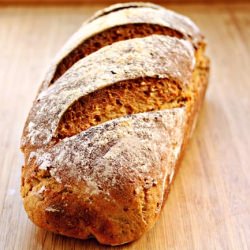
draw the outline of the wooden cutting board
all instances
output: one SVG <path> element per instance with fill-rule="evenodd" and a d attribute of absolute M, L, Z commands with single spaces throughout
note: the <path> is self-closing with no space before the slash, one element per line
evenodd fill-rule
<path fill-rule="evenodd" d="M 250 5 L 171 5 L 169 7 L 191 17 L 205 33 L 208 43 L 208 52 L 212 62 L 210 84 L 197 128 L 187 150 L 161 217 L 153 229 L 136 242 L 116 249 L 132 249 L 136 250 L 167 249 L 250 249 L 250 166 L 249 162 L 250 148 L 250 43 Z M 19 142 L 24 122 L 38 88 L 39 82 L 48 63 L 70 35 L 77 29 L 83 20 L 96 10 L 104 6 L 55 6 L 45 7 L 41 5 L 37 7 L 14 7 L 0 6 L 0 13 L 0 175 L 0 249 L 36 249 L 115 249 L 99 245 L 95 240 L 81 241 L 52 234 L 36 227 L 29 221 L 23 208 L 19 192 L 21 167 L 23 159 L 19 149 Z"/>

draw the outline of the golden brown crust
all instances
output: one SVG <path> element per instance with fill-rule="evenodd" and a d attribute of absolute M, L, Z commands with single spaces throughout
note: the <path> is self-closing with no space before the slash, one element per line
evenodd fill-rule
<path fill-rule="evenodd" d="M 144 37 L 155 34 L 161 35 L 165 35 L 180 38 L 184 38 L 182 33 L 167 27 L 162 26 L 154 24 L 135 23 L 137 24 L 129 24 L 118 26 L 113 27 L 102 32 L 92 36 L 84 41 L 74 49 L 65 56 L 58 64 L 53 77 L 50 84 L 52 84 L 61 76 L 72 66 L 79 60 L 96 51 L 103 47 L 110 45 L 116 42 L 135 38 L 139 38 Z"/>
<path fill-rule="evenodd" d="M 126 115 L 173 108 L 184 106 L 188 96 L 185 96 L 185 91 L 183 91 L 181 86 L 176 82 L 172 82 L 167 79 L 150 78 L 146 77 L 132 80 L 123 81 L 93 92 L 88 95 L 84 96 L 74 103 L 63 115 L 58 125 L 57 134 L 59 138 L 69 137 L 79 133 L 91 127 L 105 122 L 109 120 L 115 119 Z"/>
<path fill-rule="evenodd" d="M 120 118 L 89 129 L 75 136 L 67 138 L 44 152 L 38 151 L 27 161 L 23 171 L 24 184 L 23 193 L 25 207 L 32 220 L 37 224 L 43 227 L 48 223 L 47 229 L 68 235 L 74 235 L 74 237 L 85 238 L 87 234 L 92 234 L 102 243 L 115 245 L 125 243 L 135 239 L 152 227 L 160 212 L 163 200 L 165 180 L 171 176 L 174 170 L 174 166 L 182 143 L 185 123 L 185 108 L 181 108 L 148 113 L 143 113 Z M 73 224 L 72 219 L 76 224 L 71 227 L 80 232 L 71 232 L 67 223 Z M 89 223 L 84 221 L 84 217 L 93 217 Z M 110 228 L 103 228 L 102 224 L 109 225 Z M 60 225 L 53 216 L 60 220 Z M 75 202 L 71 202 L 75 196 Z"/>
<path fill-rule="evenodd" d="M 202 43 L 203 37 L 198 28 L 190 19 L 186 17 L 169 10 L 160 7 L 158 8 L 154 8 L 150 7 L 146 5 L 140 8 L 127 8 L 115 11 L 103 16 L 101 16 L 93 21 L 85 24 L 72 36 L 58 53 L 55 58 L 53 62 L 49 67 L 48 71 L 44 80 L 41 88 L 43 89 L 48 87 L 53 79 L 56 72 L 60 73 L 61 69 L 57 69 L 60 64 L 63 70 L 64 62 L 68 56 L 72 56 L 71 53 L 78 53 L 78 49 L 85 41 L 89 41 L 93 37 L 115 27 L 130 25 L 137 25 L 141 24 L 156 25 L 176 31 L 177 34 L 182 34 L 183 37 L 188 40 L 191 40 L 194 45 L 198 46 L 201 41 Z M 59 74 L 56 74 L 58 78 Z M 76 56 L 77 60 L 79 58 Z M 84 53 L 81 55 L 84 56 Z"/>
<path fill-rule="evenodd" d="M 36 99 L 30 112 L 24 130 L 24 134 L 22 142 L 22 148 L 31 148 L 35 149 L 49 145 L 56 136 L 58 125 L 62 116 L 73 103 L 82 97 L 97 90 L 113 84 L 117 82 L 144 77 L 168 78 L 184 86 L 189 84 L 195 62 L 194 54 L 194 50 L 191 44 L 187 41 L 166 36 L 152 35 L 152 36 L 121 41 L 105 47 L 79 61 L 73 66 L 52 86 L 40 92 Z M 167 56 L 168 60 L 164 60 Z"/>
<path fill-rule="evenodd" d="M 22 194 L 25 208 L 31 220 L 40 227 L 60 234 L 83 239 L 94 237 L 102 244 L 117 245 L 126 243 L 137 239 L 153 226 L 159 215 L 187 143 L 193 131 L 204 96 L 208 81 L 209 61 L 204 55 L 204 44 L 201 40 L 198 47 L 194 50 L 191 42 L 165 36 L 152 35 L 147 37 L 118 42 L 101 49 L 81 60 L 72 67 L 48 89 L 43 87 L 34 104 L 26 123 L 22 141 L 25 158 L 25 164 L 22 170 Z M 120 95 L 120 99 L 128 103 L 130 98 L 135 108 L 140 94 L 141 84 L 136 85 L 137 80 L 140 84 L 142 78 L 148 86 L 160 88 L 156 85 L 165 80 L 163 85 L 165 102 L 153 106 L 153 112 L 146 112 L 147 102 L 137 109 L 119 115 L 119 109 L 113 104 L 113 114 L 97 123 L 86 125 L 90 120 L 77 120 L 75 115 L 75 130 L 70 129 L 63 134 L 59 126 L 68 122 L 67 113 L 75 102 L 77 111 L 94 113 L 99 99 L 97 97 L 108 93 Z M 169 89 L 173 85 L 178 86 L 178 96 L 188 96 L 180 106 L 170 104 L 175 92 Z M 120 6 L 112 7 L 97 15 L 93 22 L 126 9 L 129 4 L 119 11 Z M 127 86 L 134 94 L 127 99 L 123 91 Z M 83 105 L 77 106 L 80 97 L 84 100 Z M 107 112 L 105 104 L 101 117 L 103 118 Z M 95 77 L 97 67 L 99 71 L 98 77 Z M 122 91 L 115 88 L 121 86 Z M 158 93 L 156 99 L 161 99 Z M 167 105 L 165 110 L 162 105 Z"/>

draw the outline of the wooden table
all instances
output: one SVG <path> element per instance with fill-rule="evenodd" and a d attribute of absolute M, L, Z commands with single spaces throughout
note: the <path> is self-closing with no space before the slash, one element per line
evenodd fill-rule
<path fill-rule="evenodd" d="M 250 5 L 235 5 L 231 6 L 219 5 L 172 5 L 168 7 L 192 17 L 205 33 L 208 41 L 208 53 L 212 60 L 212 66 L 210 84 L 196 131 L 188 148 L 165 207 L 160 219 L 153 229 L 136 242 L 116 249 L 132 249 L 137 250 L 164 249 L 250 249 L 250 165 L 249 161 L 250 149 L 250 51 Z M 42 76 L 48 63 L 70 35 L 76 30 L 84 19 L 97 9 L 104 7 L 99 5 L 93 7 L 87 6 L 13 7 L 1 6 L 0 11 L 0 134 L 0 249 L 32 249 L 113 249 L 99 245 L 95 240 L 82 241 L 59 236 L 40 229 L 35 226 L 29 221 L 23 208 L 19 192 L 20 184 L 20 173 L 23 159 L 19 149 L 19 142 L 24 122 L 38 88 L 39 80 Z"/>

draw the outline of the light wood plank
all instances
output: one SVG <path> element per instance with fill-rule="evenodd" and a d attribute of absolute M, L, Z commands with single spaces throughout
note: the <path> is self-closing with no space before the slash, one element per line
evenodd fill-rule
<path fill-rule="evenodd" d="M 250 243 L 250 181 L 248 156 L 250 151 L 250 138 L 249 134 L 250 122 L 250 88 L 249 75 L 250 55 L 249 51 L 250 41 L 249 17 L 250 5 L 176 5 L 168 4 L 171 8 L 193 18 L 205 33 L 208 41 L 208 52 L 212 62 L 210 84 L 207 95 L 197 128 L 187 150 L 161 217 L 154 228 L 135 243 L 120 247 L 115 249 L 179 249 L 250 249 Z M 0 249 L 112 249 L 114 248 L 100 246 L 95 240 L 82 241 L 59 236 L 45 231 L 34 226 L 28 219 L 24 211 L 19 191 L 22 156 L 19 150 L 19 142 L 24 122 L 39 85 L 39 80 L 42 76 L 49 62 L 66 40 L 93 11 L 104 6 L 98 6 L 24 7 L 16 7 L 6 6 L 0 8 L 0 101 L 0 129 L 1 133 L 0 148 Z"/>
<path fill-rule="evenodd" d="M 114 4 L 118 2 L 118 1 L 114 0 L 0 0 L 0 4 L 10 4 L 14 5 L 19 4 L 24 4 L 28 5 L 32 4 L 41 5 L 65 4 L 69 5 L 72 4 L 89 4 L 87 5 L 96 4 Z M 167 3 L 180 4 L 210 4 L 208 5 L 215 4 L 219 4 L 217 3 L 224 4 L 234 4 L 238 5 L 240 3 L 248 3 L 248 0 L 236 0 L 238 1 L 232 0 L 168 0 Z M 166 0 L 155 0 L 154 3 L 165 4 L 166 4 Z M 119 2 L 132 2 L 129 0 L 121 0 Z"/>

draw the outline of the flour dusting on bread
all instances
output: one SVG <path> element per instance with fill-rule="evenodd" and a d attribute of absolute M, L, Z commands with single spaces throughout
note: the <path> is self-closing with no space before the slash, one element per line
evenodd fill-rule
<path fill-rule="evenodd" d="M 68 41 L 50 65 L 28 117 L 24 128 L 21 145 L 26 160 L 22 169 L 22 195 L 25 209 L 33 222 L 44 229 L 64 235 L 82 239 L 94 237 L 101 243 L 111 245 L 119 245 L 136 240 L 154 225 L 162 209 L 185 148 L 195 126 L 197 118 L 205 93 L 208 81 L 209 61 L 205 54 L 205 41 L 197 26 L 188 18 L 154 4 L 146 3 L 127 3 L 112 6 L 98 12 L 85 22 L 81 27 Z"/>
<path fill-rule="evenodd" d="M 155 172 L 155 178 L 151 184 L 151 186 L 161 178 L 162 174 L 170 175 L 174 164 L 178 156 L 175 151 L 180 151 L 184 135 L 183 130 L 185 123 L 185 108 L 178 108 L 176 109 L 159 111 L 157 112 L 137 114 L 113 120 L 87 130 L 75 136 L 64 139 L 59 143 L 46 152 L 40 152 L 37 156 L 36 162 L 39 169 L 44 169 L 48 167 L 53 177 L 58 178 L 64 183 L 71 182 L 68 180 L 86 181 L 86 192 L 93 194 L 99 193 L 98 189 L 110 191 L 114 187 L 121 176 L 128 178 L 135 185 L 138 178 L 142 180 Z M 165 162 L 161 163 L 162 159 Z"/>
<path fill-rule="evenodd" d="M 32 123 L 32 132 L 26 127 L 23 146 L 41 147 L 49 143 L 52 138 L 55 134 L 60 119 L 72 103 L 81 97 L 106 86 L 113 84 L 120 81 L 142 77 L 149 77 L 170 78 L 175 80 L 181 84 L 188 84 L 192 75 L 194 56 L 194 50 L 189 42 L 165 36 L 154 35 L 149 37 L 119 42 L 104 48 L 79 61 L 72 67 L 59 79 L 56 84 L 41 92 L 35 102 L 32 110 L 28 119 L 30 125 Z M 167 56 L 168 60 L 164 60 Z M 116 74 L 111 73 L 116 71 Z"/>

